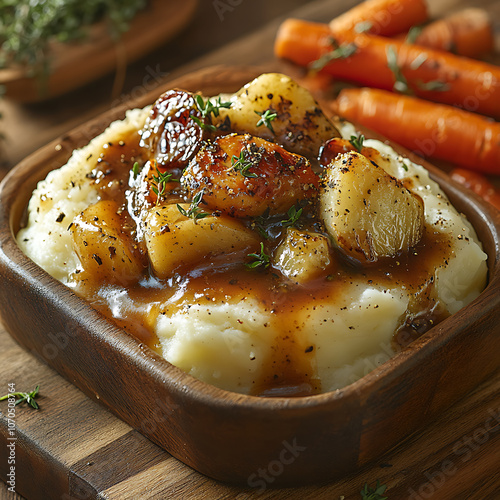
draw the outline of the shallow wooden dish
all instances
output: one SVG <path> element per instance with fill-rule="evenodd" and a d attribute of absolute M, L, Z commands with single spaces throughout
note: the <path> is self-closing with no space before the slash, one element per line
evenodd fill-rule
<path fill-rule="evenodd" d="M 117 75 L 115 84 L 119 93 L 126 65 L 138 59 L 175 36 L 193 17 L 197 4 L 197 0 L 184 0 L 180 2 L 169 0 L 150 0 L 149 4 L 133 18 L 128 31 L 117 41 L 111 38 L 108 28 L 104 22 L 97 23 L 89 29 L 88 38 L 80 42 L 68 43 L 55 43 L 51 45 L 50 74 L 46 80 L 30 76 L 26 68 L 16 67 L 0 69 L 0 84 L 4 86 L 8 97 L 20 102 L 35 102 L 58 96 L 64 93 L 84 85 L 108 73 L 116 71 Z"/>
<path fill-rule="evenodd" d="M 500 214 L 431 166 L 427 166 L 457 207 L 466 214 L 474 225 L 489 257 L 489 285 L 473 303 L 438 325 L 393 358 L 357 382 L 341 390 L 311 397 L 266 399 L 235 394 L 215 388 L 195 379 L 168 363 L 124 331 L 115 326 L 23 255 L 14 239 L 33 188 L 49 171 L 64 164 L 74 148 L 82 146 L 124 112 L 122 108 L 108 112 L 43 148 L 25 160 L 8 175 L 0 186 L 0 270 L 3 280 L 0 290 L 0 313 L 7 329 L 20 344 L 43 359 L 79 388 L 176 457 L 204 474 L 223 481 L 256 487 L 297 485 L 328 480 L 347 473 L 380 456 L 445 409 L 494 372 L 500 365 Z M 208 95 L 223 91 L 234 91 L 259 73 L 256 69 L 219 67 L 202 71 L 167 84 L 164 88 L 178 87 L 202 91 Z M 141 106 L 154 102 L 157 92 L 139 98 L 136 104 Z"/>

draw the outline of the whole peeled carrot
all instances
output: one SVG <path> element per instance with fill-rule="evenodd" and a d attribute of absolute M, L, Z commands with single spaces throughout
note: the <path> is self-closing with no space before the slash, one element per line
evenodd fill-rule
<path fill-rule="evenodd" d="M 410 27 L 426 22 L 428 18 L 427 6 L 425 0 L 367 0 L 357 5 L 343 14 L 333 19 L 330 23 L 330 28 L 334 31 L 345 31 L 354 30 L 366 25 L 368 32 L 383 36 L 392 36 L 407 31 Z"/>
<path fill-rule="evenodd" d="M 442 104 L 437 104 L 413 97 L 399 95 L 382 90 L 365 88 L 361 89 L 343 89 L 333 105 L 337 113 L 349 120 L 358 123 L 371 129 L 423 156 L 446 160 L 455 164 L 483 173 L 500 174 L 500 124 L 479 115 Z"/>
<path fill-rule="evenodd" d="M 450 171 L 450 177 L 459 183 L 470 189 L 480 196 L 485 200 L 500 210 L 500 192 L 495 187 L 484 175 L 465 169 L 458 168 Z"/>
<path fill-rule="evenodd" d="M 430 100 L 458 106 L 465 109 L 500 118 L 500 67 L 441 51 L 405 43 L 400 41 L 363 33 L 345 32 L 332 33 L 328 25 L 293 19 L 288 19 L 282 23 L 278 31 L 275 43 L 275 54 L 302 66 L 314 68 L 325 72 L 336 78 L 391 91 L 395 87 L 401 91 L 412 93 Z"/>
<path fill-rule="evenodd" d="M 451 52 L 460 55 L 473 58 L 479 57 L 492 51 L 495 44 L 491 20 L 488 14 L 484 9 L 474 8 L 468 8 L 456 12 L 426 25 L 414 39 L 413 43 L 427 47 Z"/>

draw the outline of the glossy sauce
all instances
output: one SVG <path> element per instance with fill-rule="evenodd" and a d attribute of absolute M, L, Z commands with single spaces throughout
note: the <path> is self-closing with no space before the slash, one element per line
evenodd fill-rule
<path fill-rule="evenodd" d="M 257 297 L 265 310 L 271 313 L 273 321 L 272 327 L 279 332 L 272 347 L 273 355 L 261 377 L 254 381 L 253 394 L 264 396 L 302 396 L 321 392 L 321 382 L 314 378 L 313 362 L 315 345 L 305 345 L 296 332 L 307 326 L 296 323 L 296 312 L 325 300 L 334 301 L 340 297 L 345 286 L 354 280 L 389 288 L 403 286 L 412 291 L 415 297 L 412 323 L 402 325 L 394 340 L 394 347 L 400 348 L 426 331 L 444 316 L 435 306 L 433 279 L 436 268 L 445 264 L 453 251 L 448 237 L 427 226 L 421 240 L 411 251 L 392 258 L 384 258 L 374 263 L 364 264 L 350 260 L 336 249 L 332 249 L 333 265 L 320 276 L 304 285 L 293 283 L 274 268 L 250 270 L 245 266 L 245 256 L 234 254 L 222 256 L 213 261 L 208 256 L 192 268 L 184 269 L 174 278 L 162 281 L 151 275 L 149 267 L 145 265 L 143 275 L 125 289 L 108 283 L 103 276 L 76 276 L 77 284 L 76 291 L 90 301 L 95 307 L 121 327 L 155 350 L 160 352 L 160 344 L 154 332 L 157 315 L 164 311 L 164 304 L 169 301 L 168 313 L 172 313 L 187 301 L 193 303 L 201 300 L 216 303 L 238 301 L 245 297 Z M 117 200 L 125 217 L 127 227 L 145 256 L 144 245 L 139 237 L 135 221 L 140 219 L 141 205 L 151 206 L 155 202 L 150 192 L 139 194 L 140 180 L 132 172 L 132 167 L 137 160 L 143 166 L 147 161 L 139 144 L 140 134 L 136 133 L 104 146 L 90 177 L 98 188 L 101 198 Z M 264 224 L 267 233 L 275 237 L 265 241 L 266 252 L 272 254 L 282 237 L 282 229 L 275 219 L 268 219 Z M 304 207 L 303 229 L 318 230 L 321 226 L 316 217 L 317 206 L 311 204 Z M 185 197 L 177 184 L 167 198 L 167 202 L 177 202 Z M 250 228 L 255 229 L 255 219 L 246 222 Z"/>

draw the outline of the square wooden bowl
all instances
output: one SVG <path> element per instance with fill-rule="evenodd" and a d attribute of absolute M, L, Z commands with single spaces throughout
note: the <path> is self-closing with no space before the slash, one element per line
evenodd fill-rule
<path fill-rule="evenodd" d="M 452 181 L 442 172 L 417 157 L 417 162 L 425 165 L 459 211 L 465 213 L 474 226 L 489 258 L 489 284 L 475 301 L 436 326 L 391 359 L 358 381 L 340 390 L 302 398 L 261 398 L 232 393 L 201 382 L 172 365 L 92 308 L 89 304 L 37 266 L 19 250 L 15 240 L 34 186 L 51 170 L 64 164 L 74 148 L 83 146 L 115 119 L 123 117 L 125 109 L 121 108 L 106 113 L 36 152 L 11 171 L 0 186 L 0 270 L 2 277 L 0 288 L 0 313 L 6 328 L 19 343 L 42 358 L 72 383 L 183 462 L 204 474 L 223 481 L 257 487 L 265 474 L 269 486 L 288 486 L 324 481 L 346 474 L 388 451 L 492 374 L 500 365 L 500 212 Z M 140 107 L 153 102 L 163 89 L 178 87 L 211 95 L 221 92 L 233 92 L 258 74 L 255 68 L 216 67 L 186 76 L 140 98 L 134 105 Z M 399 151 L 414 159 L 410 153 L 396 146 Z"/>

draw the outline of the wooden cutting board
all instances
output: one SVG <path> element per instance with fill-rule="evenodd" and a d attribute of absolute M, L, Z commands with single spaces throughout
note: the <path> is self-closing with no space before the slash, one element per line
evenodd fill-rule
<path fill-rule="evenodd" d="M 201 475 L 172 457 L 89 398 L 47 366 L 17 345 L 2 328 L 0 334 L 0 381 L 2 394 L 8 392 L 8 384 L 14 383 L 17 390 L 28 391 L 40 383 L 39 411 L 25 405 L 16 407 L 14 436 L 10 436 L 6 402 L 0 402 L 0 475 L 5 482 L 7 474 L 8 444 L 15 442 L 16 491 L 30 499 L 84 499 L 105 498 L 119 500 L 145 498 L 222 498 L 327 499 L 359 499 L 359 493 L 365 482 L 373 485 L 377 480 L 387 485 L 390 499 L 458 499 L 479 500 L 500 498 L 500 478 L 497 471 L 500 461 L 500 373 L 475 390 L 422 431 L 414 435 L 374 463 L 351 476 L 330 484 L 293 489 L 273 490 L 270 473 L 264 469 L 251 483 L 254 488 L 241 488 L 225 485 Z M 59 348 L 55 337 L 53 350 Z"/>
<path fill-rule="evenodd" d="M 469 394 L 430 425 L 404 442 L 371 465 L 351 476 L 333 483 L 297 489 L 272 490 L 273 474 L 263 469 L 252 482 L 253 488 L 239 488 L 221 484 L 203 476 L 179 462 L 100 406 L 97 401 L 89 398 L 32 355 L 14 343 L 5 330 L 0 329 L 0 395 L 7 393 L 12 382 L 20 391 L 31 390 L 40 383 L 39 411 L 21 405 L 16 408 L 12 424 L 7 417 L 8 406 L 6 401 L 0 403 L 0 478 L 7 480 L 9 444 L 15 442 L 15 468 L 16 490 L 29 499 L 63 498 L 67 499 L 108 498 L 112 499 L 161 498 L 296 498 L 360 499 L 359 492 L 366 482 L 372 485 L 378 480 L 388 486 L 387 495 L 392 499 L 500 499 L 500 479 L 498 472 L 500 461 L 500 373 Z M 276 27 L 276 22 L 255 34 L 179 70 L 183 72 L 216 63 L 262 63 L 272 59 L 272 43 Z M 337 3 L 322 0 L 309 5 L 294 15 L 315 20 L 327 20 L 356 2 Z M 433 11 L 437 14 L 471 3 L 451 0 L 440 0 L 432 3 Z M 498 1 L 481 0 L 474 5 L 483 5 L 499 20 L 500 6 Z M 53 349 L 61 348 L 55 336 Z"/>

